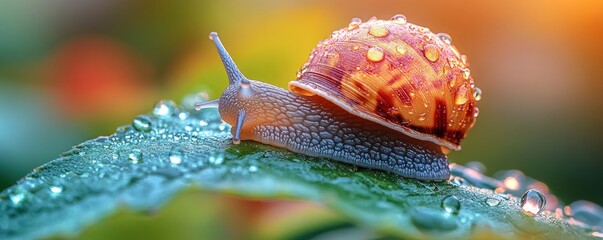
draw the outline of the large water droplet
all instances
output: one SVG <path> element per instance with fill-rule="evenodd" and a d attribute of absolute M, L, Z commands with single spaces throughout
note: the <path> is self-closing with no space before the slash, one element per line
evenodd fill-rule
<path fill-rule="evenodd" d="M 488 197 L 485 201 L 485 202 L 488 206 L 492 206 L 492 207 L 496 206 L 500 204 L 501 200 L 494 198 Z"/>
<path fill-rule="evenodd" d="M 438 47 L 432 44 L 426 44 L 424 48 L 424 55 L 429 61 L 433 62 L 437 61 L 439 57 L 440 51 Z"/>
<path fill-rule="evenodd" d="M 389 35 L 389 31 L 385 26 L 379 25 L 374 25 L 376 26 L 371 26 L 369 30 L 369 34 L 375 37 L 384 37 L 388 35 Z"/>
<path fill-rule="evenodd" d="M 461 85 L 459 88 L 455 97 L 455 103 L 456 105 L 460 105 L 465 104 L 468 100 L 468 90 L 466 86 L 465 85 Z"/>
<path fill-rule="evenodd" d="M 543 211 L 546 204 L 546 199 L 542 193 L 537 190 L 531 189 L 527 191 L 526 191 L 521 198 L 520 206 L 521 208 L 522 213 L 533 217 Z"/>
<path fill-rule="evenodd" d="M 459 211 L 461 206 L 460 202 L 457 197 L 453 196 L 448 196 L 444 198 L 441 203 L 441 207 L 448 213 L 456 215 Z"/>
<path fill-rule="evenodd" d="M 379 62 L 383 60 L 384 58 L 384 53 L 382 49 L 378 47 L 372 47 L 368 49 L 366 57 L 367 57 L 367 59 L 373 62 Z"/>
<path fill-rule="evenodd" d="M 356 18 L 352 18 L 349 24 L 348 29 L 348 30 L 352 30 L 358 28 L 358 27 L 362 22 L 363 21 L 359 18 L 355 17 Z"/>
<path fill-rule="evenodd" d="M 452 39 L 450 35 L 445 33 L 438 33 L 437 36 L 439 38 L 447 44 L 451 45 L 450 44 L 452 43 Z"/>
<path fill-rule="evenodd" d="M 420 207 L 411 210 L 410 214 L 412 222 L 420 229 L 431 231 L 450 231 L 456 229 L 458 225 L 456 221 L 456 217 L 454 217 L 441 211 L 434 209 Z"/>
<path fill-rule="evenodd" d="M 395 15 L 390 19 L 395 23 L 400 24 L 405 24 L 407 23 L 407 19 L 404 15 L 400 14 L 397 14 Z"/>
<path fill-rule="evenodd" d="M 128 155 L 128 159 L 133 163 L 136 164 L 141 162 L 142 160 L 142 154 L 141 150 L 137 149 L 135 149 Z"/>
<path fill-rule="evenodd" d="M 172 164 L 180 164 L 182 161 L 184 154 L 184 153 L 179 147 L 176 147 L 172 148 L 169 154 L 169 159 Z"/>
<path fill-rule="evenodd" d="M 151 120 L 149 117 L 142 115 L 140 115 L 133 119 L 132 124 L 132 125 L 137 131 L 141 131 L 146 132 L 150 131 L 151 127 Z"/>
<path fill-rule="evenodd" d="M 174 113 L 176 106 L 176 105 L 173 101 L 169 100 L 163 100 L 156 104 L 153 110 L 153 114 L 160 117 L 166 117 L 170 116 Z"/>

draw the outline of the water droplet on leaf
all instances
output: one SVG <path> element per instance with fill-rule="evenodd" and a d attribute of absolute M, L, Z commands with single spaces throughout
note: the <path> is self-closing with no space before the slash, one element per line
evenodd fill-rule
<path fill-rule="evenodd" d="M 526 191 L 521 198 L 520 205 L 522 213 L 526 214 L 526 215 L 534 217 L 544 210 L 544 208 L 546 204 L 546 199 L 542 193 L 537 190 L 531 189 L 527 191 Z"/>
<path fill-rule="evenodd" d="M 174 112 L 176 107 L 176 105 L 173 101 L 169 100 L 163 100 L 158 103 L 155 106 L 153 110 L 153 114 L 160 117 L 167 117 L 171 116 Z"/>
<path fill-rule="evenodd" d="M 141 115 L 137 117 L 132 121 L 132 126 L 138 131 L 148 132 L 151 128 L 151 120 L 149 117 L 142 115 Z"/>
<path fill-rule="evenodd" d="M 461 206 L 460 202 L 457 197 L 453 196 L 448 196 L 444 198 L 441 203 L 441 207 L 448 213 L 456 215 L 459 211 Z"/>
<path fill-rule="evenodd" d="M 439 38 L 447 44 L 449 44 L 449 46 L 452 42 L 452 39 L 450 35 L 445 33 L 439 33 L 437 34 L 438 38 Z"/>
<path fill-rule="evenodd" d="M 136 164 L 141 162 L 142 160 L 142 154 L 141 150 L 137 149 L 135 149 L 128 155 L 128 159 L 133 163 Z"/>

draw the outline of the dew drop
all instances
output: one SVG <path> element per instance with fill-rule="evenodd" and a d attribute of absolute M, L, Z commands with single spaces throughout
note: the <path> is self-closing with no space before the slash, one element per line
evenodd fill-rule
<path fill-rule="evenodd" d="M 9 196 L 10 200 L 13 205 L 19 205 L 25 198 L 25 194 L 22 192 L 17 192 L 19 193 L 11 194 Z"/>
<path fill-rule="evenodd" d="M 438 32 L 437 37 L 447 44 L 451 45 L 450 44 L 452 43 L 452 39 L 450 35 L 446 33 L 439 33 Z"/>
<path fill-rule="evenodd" d="M 174 102 L 170 100 L 163 100 L 158 103 L 155 106 L 153 110 L 153 114 L 160 117 L 166 117 L 170 116 L 174 113 L 176 106 Z"/>
<path fill-rule="evenodd" d="M 533 217 L 537 215 L 544 210 L 546 203 L 546 199 L 544 195 L 539 191 L 534 189 L 530 189 L 523 194 L 520 202 L 521 212 L 529 216 Z"/>
<path fill-rule="evenodd" d="M 407 50 L 406 46 L 402 45 L 398 45 L 396 48 L 396 52 L 403 55 L 404 54 L 408 51 Z"/>
<path fill-rule="evenodd" d="M 455 103 L 456 105 L 460 105 L 465 104 L 468 100 L 468 90 L 466 86 L 465 85 L 461 85 L 459 88 L 457 93 L 455 97 Z"/>
<path fill-rule="evenodd" d="M 384 53 L 382 49 L 378 47 L 370 47 L 372 48 L 368 49 L 366 56 L 368 60 L 372 61 L 373 62 L 379 62 L 383 60 L 384 58 Z"/>
<path fill-rule="evenodd" d="M 188 117 L 191 115 L 187 112 L 182 112 L 178 114 L 178 118 L 181 120 L 185 120 L 189 118 Z"/>
<path fill-rule="evenodd" d="M 472 169 L 482 174 L 486 172 L 486 166 L 482 163 L 478 161 L 472 161 L 465 164 L 465 167 Z"/>
<path fill-rule="evenodd" d="M 50 189 L 51 193 L 56 195 L 60 194 L 63 190 L 64 189 L 60 186 L 52 186 L 48 189 Z"/>
<path fill-rule="evenodd" d="M 172 164 L 176 164 L 176 165 L 181 163 L 184 155 L 183 151 L 178 147 L 173 147 L 175 148 L 172 148 L 169 154 L 169 160 Z"/>
<path fill-rule="evenodd" d="M 480 108 L 476 107 L 474 109 L 474 117 L 478 118 L 477 117 L 479 116 L 479 109 Z"/>
<path fill-rule="evenodd" d="M 453 196 L 448 196 L 444 198 L 441 203 L 441 207 L 448 213 L 456 215 L 459 211 L 461 207 L 460 201 L 459 201 L 457 197 Z"/>
<path fill-rule="evenodd" d="M 437 46 L 436 46 L 432 44 L 426 44 L 424 48 L 424 55 L 429 61 L 433 62 L 437 61 L 439 57 L 440 51 Z"/>
<path fill-rule="evenodd" d="M 354 45 L 352 48 L 352 50 L 358 50 L 359 48 L 359 46 L 358 45 Z"/>
<path fill-rule="evenodd" d="M 400 14 L 398 14 L 394 15 L 391 19 L 394 23 L 401 24 L 402 24 L 402 25 L 407 23 L 407 19 L 404 15 Z"/>
<path fill-rule="evenodd" d="M 489 206 L 493 207 L 499 205 L 501 201 L 501 200 L 494 198 L 492 198 L 488 197 L 485 201 L 485 203 Z"/>
<path fill-rule="evenodd" d="M 466 68 L 464 68 L 460 71 L 462 71 L 462 75 L 464 79 L 468 80 L 470 77 L 470 69 Z"/>
<path fill-rule="evenodd" d="M 204 120 L 200 120 L 199 122 L 199 126 L 203 127 L 208 125 L 208 122 Z"/>
<path fill-rule="evenodd" d="M 133 127 L 138 131 L 140 131 L 147 132 L 151 130 L 151 120 L 149 117 L 142 115 L 140 115 L 133 119 L 132 124 Z"/>
<path fill-rule="evenodd" d="M 423 113 L 419 114 L 419 116 L 417 120 L 420 121 L 424 121 L 426 118 L 427 113 L 426 115 L 426 113 Z"/>
<path fill-rule="evenodd" d="M 224 160 L 224 157 L 222 152 L 214 152 L 210 154 L 209 159 L 208 158 L 209 163 L 217 165 L 222 164 Z"/>
<path fill-rule="evenodd" d="M 358 27 L 362 22 L 363 21 L 359 18 L 352 18 L 351 22 L 349 23 L 348 30 L 352 30 L 358 28 Z"/>
<path fill-rule="evenodd" d="M 482 92 L 480 88 L 475 87 L 474 90 L 474 97 L 476 101 L 480 101 L 482 98 Z"/>
<path fill-rule="evenodd" d="M 379 25 L 374 25 L 376 26 L 371 26 L 369 30 L 369 34 L 375 37 L 384 37 L 388 35 L 389 35 L 389 31 L 385 26 Z"/>
<path fill-rule="evenodd" d="M 142 160 L 142 154 L 141 150 L 137 149 L 135 149 L 128 155 L 128 159 L 133 163 L 136 164 L 141 162 Z"/>
<path fill-rule="evenodd" d="M 451 216 L 450 214 L 446 214 L 439 210 L 435 209 L 419 207 L 411 210 L 410 215 L 412 221 L 415 226 L 420 229 L 428 231 L 451 231 L 457 228 L 458 224 L 455 217 Z"/>

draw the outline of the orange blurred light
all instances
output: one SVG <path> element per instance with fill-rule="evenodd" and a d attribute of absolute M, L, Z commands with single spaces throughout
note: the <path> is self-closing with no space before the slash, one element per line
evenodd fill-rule
<path fill-rule="evenodd" d="M 507 177 L 503 182 L 504 186 L 508 189 L 515 190 L 519 189 L 520 183 L 519 185 L 519 181 L 516 178 L 512 177 Z"/>
<path fill-rule="evenodd" d="M 145 64 L 124 46 L 109 38 L 97 36 L 83 36 L 66 43 L 56 51 L 55 55 L 50 59 L 48 77 L 51 90 L 55 95 L 62 112 L 70 117 L 83 118 L 93 118 L 106 115 L 113 115 L 126 114 L 144 104 L 145 96 L 149 89 L 145 81 L 148 77 L 147 70 L 144 66 Z"/>

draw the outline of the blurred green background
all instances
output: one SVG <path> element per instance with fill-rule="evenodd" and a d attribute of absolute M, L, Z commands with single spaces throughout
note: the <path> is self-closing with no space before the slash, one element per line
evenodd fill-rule
<path fill-rule="evenodd" d="M 503 169 L 517 169 L 548 184 L 551 190 L 566 204 L 579 199 L 587 199 L 603 205 L 603 163 L 599 151 L 603 149 L 603 99 L 603 7 L 602 1 L 462 1 L 395 1 L 375 0 L 363 2 L 343 1 L 284 1 L 278 0 L 240 1 L 201 1 L 185 0 L 163 1 L 121 0 L 0 0 L 0 190 L 8 187 L 35 167 L 55 158 L 73 145 L 94 137 L 113 133 L 117 126 L 128 124 L 137 114 L 148 112 L 159 99 L 181 99 L 188 94 L 205 91 L 213 98 L 217 98 L 226 85 L 226 76 L 208 35 L 209 31 L 218 31 L 223 42 L 247 76 L 283 87 L 292 79 L 316 43 L 328 37 L 332 31 L 346 26 L 351 18 L 359 17 L 365 20 L 372 16 L 387 18 L 401 12 L 413 23 L 428 27 L 435 32 L 445 32 L 451 35 L 457 48 L 469 57 L 472 75 L 484 94 L 477 123 L 463 144 L 463 151 L 450 153 L 450 161 L 457 162 L 482 161 L 486 166 L 490 175 Z"/>

